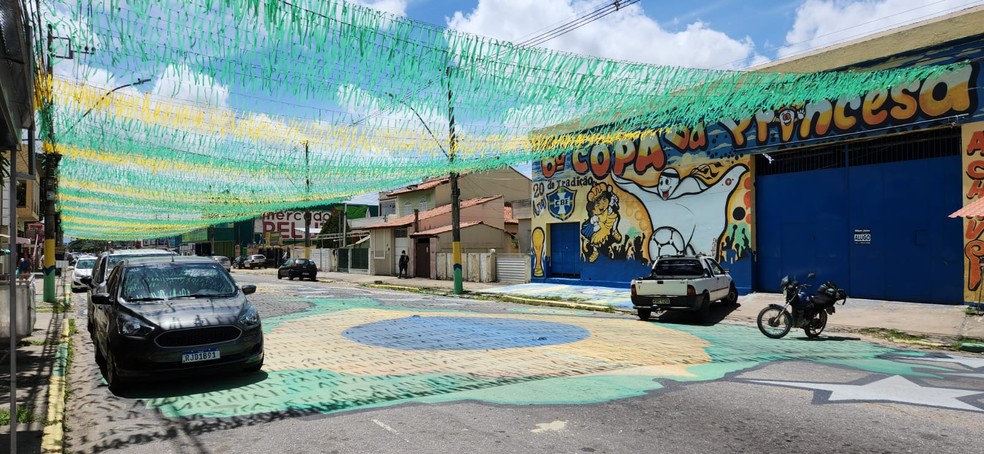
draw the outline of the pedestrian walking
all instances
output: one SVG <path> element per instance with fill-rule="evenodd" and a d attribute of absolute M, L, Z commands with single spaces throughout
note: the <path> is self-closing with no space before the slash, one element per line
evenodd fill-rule
<path fill-rule="evenodd" d="M 398 262 L 399 266 L 399 278 L 404 278 L 408 277 L 407 272 L 409 261 L 409 257 L 404 249 L 402 252 Z"/>

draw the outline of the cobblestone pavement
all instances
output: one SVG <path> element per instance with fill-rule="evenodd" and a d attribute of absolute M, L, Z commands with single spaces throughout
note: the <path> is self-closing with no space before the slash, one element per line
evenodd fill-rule
<path fill-rule="evenodd" d="M 94 452 L 153 444 L 158 439 L 193 446 L 201 433 L 252 425 L 287 417 L 338 412 L 400 404 L 471 400 L 507 404 L 593 403 L 640 395 L 663 387 L 659 378 L 680 381 L 715 380 L 733 372 L 788 360 L 811 361 L 893 376 L 939 377 L 929 370 L 980 374 L 984 369 L 984 359 L 967 357 L 966 361 L 935 353 L 906 352 L 832 335 L 826 342 L 805 342 L 793 336 L 780 341 L 765 338 L 753 327 L 723 324 L 709 326 L 642 322 L 625 315 L 518 305 L 401 292 L 373 291 L 351 286 L 288 282 L 265 285 L 252 298 L 264 320 L 266 360 L 262 373 L 138 386 L 122 397 L 112 395 L 104 385 L 92 357 L 92 345 L 84 328 L 75 337 L 76 352 L 70 375 L 66 446 L 68 452 Z M 970 412 L 984 409 L 984 393 L 969 393 L 963 403 Z"/>

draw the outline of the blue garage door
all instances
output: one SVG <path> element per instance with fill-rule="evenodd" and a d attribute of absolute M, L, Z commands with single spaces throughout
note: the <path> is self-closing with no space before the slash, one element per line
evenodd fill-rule
<path fill-rule="evenodd" d="M 786 274 L 803 280 L 810 271 L 817 272 L 817 282 L 831 280 L 846 288 L 850 296 L 886 300 L 962 304 L 962 223 L 947 216 L 960 207 L 961 171 L 959 129 L 945 129 L 827 147 L 813 151 L 792 151 L 785 154 L 772 154 L 772 164 L 761 158 L 756 161 L 757 254 L 755 288 L 761 291 L 778 291 L 779 280 Z"/>
<path fill-rule="evenodd" d="M 556 223 L 550 225 L 550 277 L 563 277 L 576 278 L 580 277 L 580 246 L 579 223 Z"/>

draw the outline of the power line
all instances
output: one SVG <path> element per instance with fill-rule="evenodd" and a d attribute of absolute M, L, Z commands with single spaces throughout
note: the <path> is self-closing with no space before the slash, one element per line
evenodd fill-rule
<path fill-rule="evenodd" d="M 590 23 L 614 13 L 620 11 L 621 9 L 639 2 L 641 0 L 614 0 L 609 4 L 598 8 L 583 16 L 574 19 L 570 21 L 531 38 L 518 44 L 521 47 L 535 47 Z"/>

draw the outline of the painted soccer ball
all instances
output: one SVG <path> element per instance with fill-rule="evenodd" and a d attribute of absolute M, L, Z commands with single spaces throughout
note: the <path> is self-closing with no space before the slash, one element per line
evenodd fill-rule
<path fill-rule="evenodd" d="M 680 232 L 670 227 L 659 227 L 653 233 L 650 242 L 650 258 L 654 260 L 656 258 L 663 255 L 682 255 L 692 248 L 686 244 L 686 242 Z"/>

